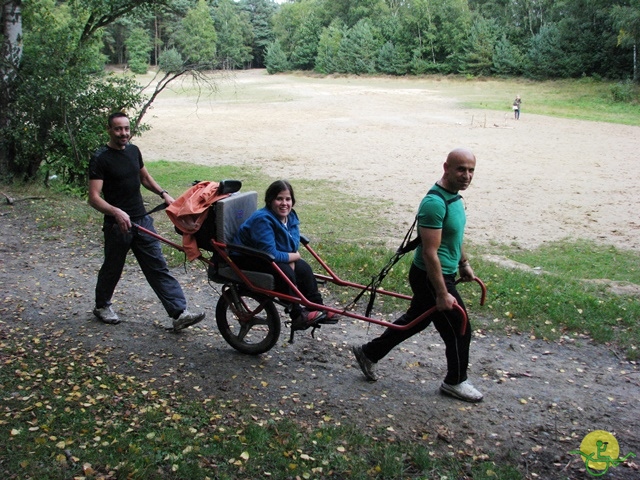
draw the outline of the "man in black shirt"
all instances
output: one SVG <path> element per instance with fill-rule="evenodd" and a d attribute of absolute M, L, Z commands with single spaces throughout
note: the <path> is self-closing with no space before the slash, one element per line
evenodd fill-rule
<path fill-rule="evenodd" d="M 122 273 L 128 251 L 132 250 L 147 280 L 173 321 L 173 330 L 178 331 L 204 320 L 205 312 L 195 313 L 187 311 L 185 297 L 181 287 L 169 271 L 158 240 L 147 235 L 131 233 L 132 222 L 155 232 L 152 218 L 146 214 L 140 189 L 141 185 L 160 196 L 169 205 L 175 200 L 154 180 L 145 167 L 138 147 L 130 143 L 130 122 L 126 114 L 118 112 L 109 116 L 108 125 L 109 142 L 92 156 L 89 166 L 89 205 L 104 214 L 103 230 L 105 242 L 104 249 L 104 262 L 99 272 L 95 292 L 95 308 L 92 313 L 101 321 L 110 324 L 118 324 L 120 320 L 111 305 L 112 296 Z"/>

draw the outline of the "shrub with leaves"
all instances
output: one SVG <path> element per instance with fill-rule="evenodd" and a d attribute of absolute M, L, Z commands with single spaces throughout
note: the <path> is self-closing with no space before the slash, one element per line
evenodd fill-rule
<path fill-rule="evenodd" d="M 640 90 L 637 85 L 630 80 L 627 80 L 623 82 L 619 82 L 611 86 L 611 95 L 612 99 L 616 102 L 627 103 L 638 102 L 640 99 Z"/>
<path fill-rule="evenodd" d="M 182 56 L 178 50 L 174 48 L 171 48 L 160 53 L 158 62 L 161 71 L 171 74 L 180 72 L 185 69 L 184 62 Z"/>
<path fill-rule="evenodd" d="M 3 174 L 15 180 L 33 180 L 43 173 L 54 173 L 68 186 L 86 185 L 87 166 L 91 152 L 105 141 L 106 116 L 113 111 L 125 109 L 134 119 L 144 100 L 140 88 L 132 79 L 104 74 L 104 57 L 100 52 L 100 37 L 90 27 L 90 18 L 84 4 L 55 3 L 51 1 L 31 2 L 23 12 L 24 33 L 23 38 L 24 50 L 9 104 L 7 109 L 3 134 L 10 157 Z"/>

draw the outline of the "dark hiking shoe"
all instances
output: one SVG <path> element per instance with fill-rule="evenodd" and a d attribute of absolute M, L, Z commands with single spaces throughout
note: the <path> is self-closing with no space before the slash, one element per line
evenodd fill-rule
<path fill-rule="evenodd" d="M 375 372 L 375 363 L 367 358 L 363 351 L 362 346 L 352 346 L 352 351 L 364 375 L 368 380 L 373 382 L 378 380 L 377 376 Z"/>
<path fill-rule="evenodd" d="M 111 306 L 107 306 L 100 308 L 94 308 L 93 313 L 100 321 L 106 324 L 116 325 L 120 323 L 120 320 L 118 316 L 113 310 Z"/>
<path fill-rule="evenodd" d="M 188 310 L 184 310 L 177 319 L 173 319 L 173 330 L 177 332 L 181 330 L 196 324 L 200 322 L 204 319 L 206 314 L 204 312 L 196 313 L 189 312 Z"/>

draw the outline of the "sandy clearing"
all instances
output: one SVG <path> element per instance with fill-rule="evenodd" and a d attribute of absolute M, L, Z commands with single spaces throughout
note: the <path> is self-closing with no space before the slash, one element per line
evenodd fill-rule
<path fill-rule="evenodd" d="M 639 176 L 636 153 L 640 144 L 640 127 L 570 120 L 527 114 L 525 98 L 521 119 L 515 122 L 510 112 L 466 109 L 439 89 L 436 82 L 419 79 L 310 78 L 291 75 L 268 76 L 263 70 L 244 71 L 220 83 L 220 93 L 206 97 L 162 93 L 147 120 L 153 129 L 136 140 L 147 160 L 193 161 L 198 164 L 259 166 L 271 175 L 289 178 L 314 178 L 341 181 L 359 195 L 381 195 L 398 205 L 397 215 L 409 222 L 423 193 L 439 177 L 446 153 L 456 146 L 468 146 L 477 154 L 478 164 L 475 180 L 465 196 L 469 220 L 467 238 L 474 243 L 514 243 L 527 248 L 566 237 L 585 238 L 636 250 L 640 249 L 640 196 L 636 195 Z"/>

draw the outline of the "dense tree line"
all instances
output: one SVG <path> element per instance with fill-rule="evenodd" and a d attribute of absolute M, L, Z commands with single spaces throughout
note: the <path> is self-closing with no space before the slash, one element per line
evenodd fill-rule
<path fill-rule="evenodd" d="M 264 55 L 267 45 L 273 41 L 271 20 L 279 5 L 272 0 L 170 0 L 166 5 L 155 10 L 124 17 L 105 28 L 103 39 L 103 51 L 109 64 L 127 64 L 134 72 L 145 73 L 150 65 L 158 66 L 162 53 L 171 50 L 187 61 L 207 56 L 212 68 L 234 69 L 264 67 Z M 136 58 L 144 60 L 139 64 L 131 60 Z"/>
<path fill-rule="evenodd" d="M 616 79 L 638 78 L 636 54 L 640 33 L 640 0 L 299 0 L 283 4 L 273 19 L 274 42 L 268 46 L 267 69 L 274 72 L 292 69 L 313 69 L 321 73 L 382 73 L 395 75 L 437 73 L 446 74 L 526 76 L 534 79 L 592 76 Z"/>
<path fill-rule="evenodd" d="M 271 73 L 290 70 L 312 70 L 326 74 L 335 73 L 403 75 L 412 74 L 445 74 L 521 76 L 537 79 L 587 76 L 638 81 L 637 48 L 640 37 L 640 0 L 290 0 L 284 3 L 264 0 L 3 0 L 1 14 L 0 87 L 0 175 L 29 180 L 51 169 L 69 185 L 84 185 L 89 154 L 103 135 L 105 115 L 116 108 L 131 112 L 138 132 L 144 129 L 141 119 L 156 95 L 178 76 L 189 74 L 204 82 L 207 78 L 203 71 L 263 67 Z M 136 73 L 145 73 L 151 65 L 161 74 L 156 89 L 148 99 L 132 78 L 106 74 L 105 64 L 121 64 Z"/>
<path fill-rule="evenodd" d="M 273 41 L 270 20 L 278 5 L 271 0 L 217 0 L 209 2 L 205 0 L 3 0 L 0 12 L 1 41 L 0 60 L 0 176 L 9 180 L 47 179 L 54 172 L 68 188 L 82 192 L 86 184 L 87 167 L 90 154 L 104 138 L 106 116 L 114 110 L 126 110 L 133 119 L 134 134 L 145 130 L 142 118 L 154 99 L 170 82 L 183 75 L 191 75 L 206 89 L 211 79 L 204 73 L 219 68 L 229 69 L 262 66 L 267 45 Z M 110 74 L 104 67 L 108 64 L 124 64 L 134 73 L 145 73 L 151 64 L 158 66 L 155 90 L 150 94 L 143 94 L 143 86 L 137 84 L 134 77 Z"/>

